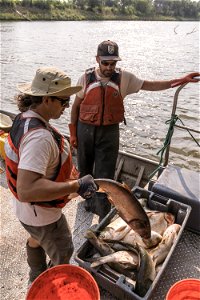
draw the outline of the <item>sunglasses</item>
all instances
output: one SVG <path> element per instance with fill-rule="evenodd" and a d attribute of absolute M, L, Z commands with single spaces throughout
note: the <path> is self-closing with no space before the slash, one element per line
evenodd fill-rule
<path fill-rule="evenodd" d="M 59 101 L 60 101 L 62 107 L 64 107 L 68 105 L 70 101 L 70 97 L 67 97 L 63 99 L 64 98 L 60 98 L 55 96 L 54 97 L 50 97 Z"/>
<path fill-rule="evenodd" d="M 112 62 L 104 61 L 99 62 L 104 66 L 109 66 L 114 67 L 115 66 L 117 62 L 116 61 Z"/>

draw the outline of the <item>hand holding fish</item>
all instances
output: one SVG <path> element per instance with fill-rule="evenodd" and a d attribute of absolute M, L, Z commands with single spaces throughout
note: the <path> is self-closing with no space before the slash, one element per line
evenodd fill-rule
<path fill-rule="evenodd" d="M 77 192 L 82 198 L 87 199 L 93 196 L 96 191 L 97 191 L 98 187 L 95 183 L 93 177 L 90 175 L 86 175 L 78 180 L 79 186 L 79 188 Z"/>

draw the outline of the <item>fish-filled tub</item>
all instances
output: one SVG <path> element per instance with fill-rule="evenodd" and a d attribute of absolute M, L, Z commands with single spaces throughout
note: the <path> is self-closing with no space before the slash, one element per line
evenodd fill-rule
<path fill-rule="evenodd" d="M 118 214 L 115 207 L 110 212 L 95 229 L 88 229 L 84 236 L 88 239 L 77 251 L 75 258 L 78 264 L 90 272 L 93 276 L 99 285 L 108 291 L 117 298 L 125 300 L 148 300 L 156 286 L 168 263 L 182 234 L 191 211 L 191 207 L 171 199 L 163 197 L 152 192 L 136 186 L 132 191 L 134 200 L 137 199 L 143 207 L 149 219 L 151 227 L 151 239 L 143 239 L 133 230 L 129 226 Z"/>

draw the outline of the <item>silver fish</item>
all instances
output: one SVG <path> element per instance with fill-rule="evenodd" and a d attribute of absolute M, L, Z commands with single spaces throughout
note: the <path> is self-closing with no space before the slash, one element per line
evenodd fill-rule
<path fill-rule="evenodd" d="M 127 224 L 141 236 L 144 238 L 150 238 L 151 232 L 150 224 L 149 220 L 145 211 L 135 196 L 122 184 L 110 179 L 94 179 L 95 183 L 97 184 L 100 189 L 106 193 L 110 202 L 115 206 L 117 210 L 119 215 L 124 219 Z"/>
<path fill-rule="evenodd" d="M 111 254 L 115 252 L 107 243 L 98 239 L 96 235 L 92 230 L 88 229 L 85 234 L 85 239 L 86 237 L 95 248 L 96 249 L 97 249 L 99 253 L 103 256 Z"/>
<path fill-rule="evenodd" d="M 136 269 L 137 268 L 139 263 L 139 256 L 131 251 L 118 251 L 114 253 L 109 255 L 98 258 L 91 264 L 91 267 L 96 267 L 100 265 L 112 262 L 123 264 L 124 268 L 128 270 Z"/>
<path fill-rule="evenodd" d="M 151 237 L 148 239 L 141 238 L 134 230 L 130 230 L 122 239 L 122 241 L 129 244 L 134 245 L 138 244 L 139 245 L 146 249 L 149 248 L 151 248 L 159 244 L 162 239 L 162 236 L 158 233 L 154 231 L 151 231 Z"/>
<path fill-rule="evenodd" d="M 98 237 L 99 239 L 108 240 L 120 240 L 131 230 L 130 226 L 121 218 L 119 217 L 113 221 L 104 228 L 100 233 Z"/>
<path fill-rule="evenodd" d="M 160 242 L 158 246 L 149 252 L 156 266 L 164 261 L 170 250 L 174 242 L 181 227 L 179 224 L 171 224 L 166 230 L 163 235 L 162 241 Z"/>
<path fill-rule="evenodd" d="M 137 274 L 136 280 L 135 293 L 142 297 L 146 294 L 154 280 L 156 276 L 155 265 L 151 257 L 146 250 L 141 247 L 139 247 L 140 259 L 140 265 L 139 270 Z"/>
<path fill-rule="evenodd" d="M 99 240 L 93 231 L 89 230 L 88 229 L 85 235 L 85 236 L 94 247 L 102 256 L 111 255 L 109 254 L 115 253 L 115 250 L 114 250 L 106 243 L 101 240 Z M 118 262 L 110 262 L 109 265 L 112 268 L 121 274 L 122 274 L 130 278 L 130 279 L 135 280 L 136 277 L 134 272 L 127 270 L 123 265 Z"/>
<path fill-rule="evenodd" d="M 160 234 L 160 235 L 164 235 L 163 234 L 167 228 L 169 226 L 173 224 L 175 220 L 175 218 L 173 214 L 164 212 L 154 211 L 148 210 L 147 213 L 147 215 L 149 219 L 151 227 L 151 231 L 152 230 Z"/>
<path fill-rule="evenodd" d="M 148 239 L 142 239 L 141 236 L 131 229 L 129 225 L 120 217 L 118 217 L 104 228 L 100 233 L 98 237 L 98 238 L 103 240 L 106 241 L 111 241 L 109 240 L 116 241 L 122 241 L 129 244 L 134 245 L 138 244 L 144 248 L 150 248 L 155 246 L 162 240 L 162 236 L 158 233 L 154 231 L 151 231 L 151 237 Z"/>
<path fill-rule="evenodd" d="M 123 242 L 122 241 L 118 241 L 118 243 L 125 247 L 130 251 L 137 252 L 139 256 L 139 261 L 138 270 L 136 273 L 136 281 L 135 292 L 140 296 L 144 296 L 150 287 L 156 276 L 155 265 L 151 257 L 147 251 L 142 247 L 137 244 L 134 246 L 131 245 Z"/>

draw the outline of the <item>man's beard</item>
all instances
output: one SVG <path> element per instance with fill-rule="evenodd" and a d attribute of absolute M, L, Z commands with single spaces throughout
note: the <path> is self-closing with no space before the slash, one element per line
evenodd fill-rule
<path fill-rule="evenodd" d="M 109 70 L 111 71 L 105 70 L 103 72 L 100 66 L 100 71 L 102 75 L 105 75 L 103 76 L 108 78 L 111 77 L 114 72 L 114 70 Z"/>

